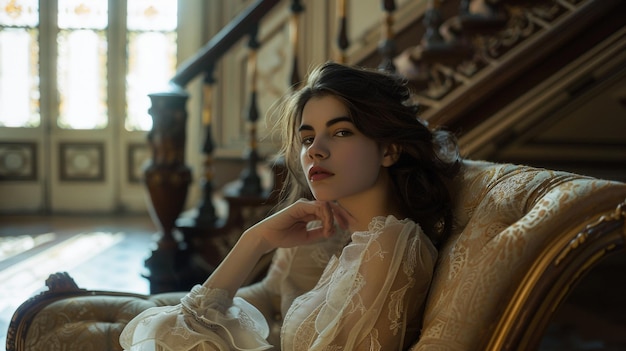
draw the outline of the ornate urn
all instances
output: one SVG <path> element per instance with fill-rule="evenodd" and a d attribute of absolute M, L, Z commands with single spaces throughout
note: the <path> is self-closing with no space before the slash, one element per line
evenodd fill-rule
<path fill-rule="evenodd" d="M 175 222 L 184 208 L 191 179 L 191 169 L 185 165 L 185 150 L 187 113 L 185 107 L 188 95 L 185 91 L 177 87 L 173 87 L 171 91 L 149 94 L 152 104 L 149 112 L 153 120 L 153 126 L 148 135 L 148 140 L 153 156 L 144 169 L 144 181 L 149 196 L 148 207 L 152 218 L 159 230 L 159 237 L 150 257 L 144 262 L 147 270 L 145 276 L 150 282 L 151 293 L 175 290 L 178 284 L 177 261 L 180 250 L 175 231 Z"/>

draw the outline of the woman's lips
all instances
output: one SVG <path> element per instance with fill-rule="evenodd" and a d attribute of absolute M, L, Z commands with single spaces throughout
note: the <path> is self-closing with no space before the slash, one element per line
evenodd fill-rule
<path fill-rule="evenodd" d="M 325 179 L 334 175 L 333 173 L 321 167 L 315 166 L 310 169 L 308 173 L 310 182 L 311 181 L 319 181 Z"/>

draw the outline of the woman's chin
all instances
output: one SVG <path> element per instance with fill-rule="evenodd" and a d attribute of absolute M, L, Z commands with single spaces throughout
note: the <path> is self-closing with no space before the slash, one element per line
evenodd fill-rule
<path fill-rule="evenodd" d="M 329 202 L 336 201 L 336 197 L 332 196 L 327 195 L 329 194 L 317 193 L 313 193 L 315 200 L 320 201 L 327 201 Z"/>

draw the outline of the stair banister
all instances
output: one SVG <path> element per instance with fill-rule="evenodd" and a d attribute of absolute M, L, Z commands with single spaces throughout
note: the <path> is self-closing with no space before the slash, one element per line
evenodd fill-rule
<path fill-rule="evenodd" d="M 150 255 L 145 262 L 146 271 L 144 275 L 150 282 L 150 293 L 156 293 L 177 290 L 187 290 L 195 283 L 192 272 L 188 269 L 189 256 L 186 252 L 186 242 L 177 235 L 176 221 L 182 211 L 191 181 L 190 169 L 185 164 L 186 116 L 187 118 L 186 104 L 189 94 L 183 89 L 192 79 L 207 72 L 209 68 L 214 66 L 228 50 L 244 36 L 248 34 L 280 0 L 257 0 L 232 20 L 200 49 L 198 53 L 181 64 L 170 82 L 168 90 L 150 94 L 152 105 L 149 112 L 153 119 L 153 127 L 149 134 L 149 142 L 152 148 L 153 154 L 144 174 L 144 182 L 149 195 L 148 204 L 153 219 L 159 231 L 159 237 Z M 210 183 L 203 185 L 203 201 L 211 201 L 211 194 L 205 193 L 213 188 Z M 213 209 L 205 203 L 205 207 L 209 212 Z"/>
<path fill-rule="evenodd" d="M 240 39 L 250 33 L 251 28 L 257 24 L 280 0 L 258 0 L 252 5 L 251 5 L 224 27 L 199 50 L 197 54 L 188 59 L 180 65 L 175 75 L 169 82 L 179 86 L 184 86 L 197 76 L 205 71 L 206 67 L 212 62 L 216 62 Z"/>

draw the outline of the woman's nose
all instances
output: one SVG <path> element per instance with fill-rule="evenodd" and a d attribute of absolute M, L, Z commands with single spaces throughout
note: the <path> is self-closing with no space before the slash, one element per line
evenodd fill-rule
<path fill-rule="evenodd" d="M 323 145 L 322 141 L 316 138 L 312 144 L 310 146 L 307 153 L 310 158 L 315 159 L 324 159 L 328 157 L 329 153 L 327 148 Z"/>

